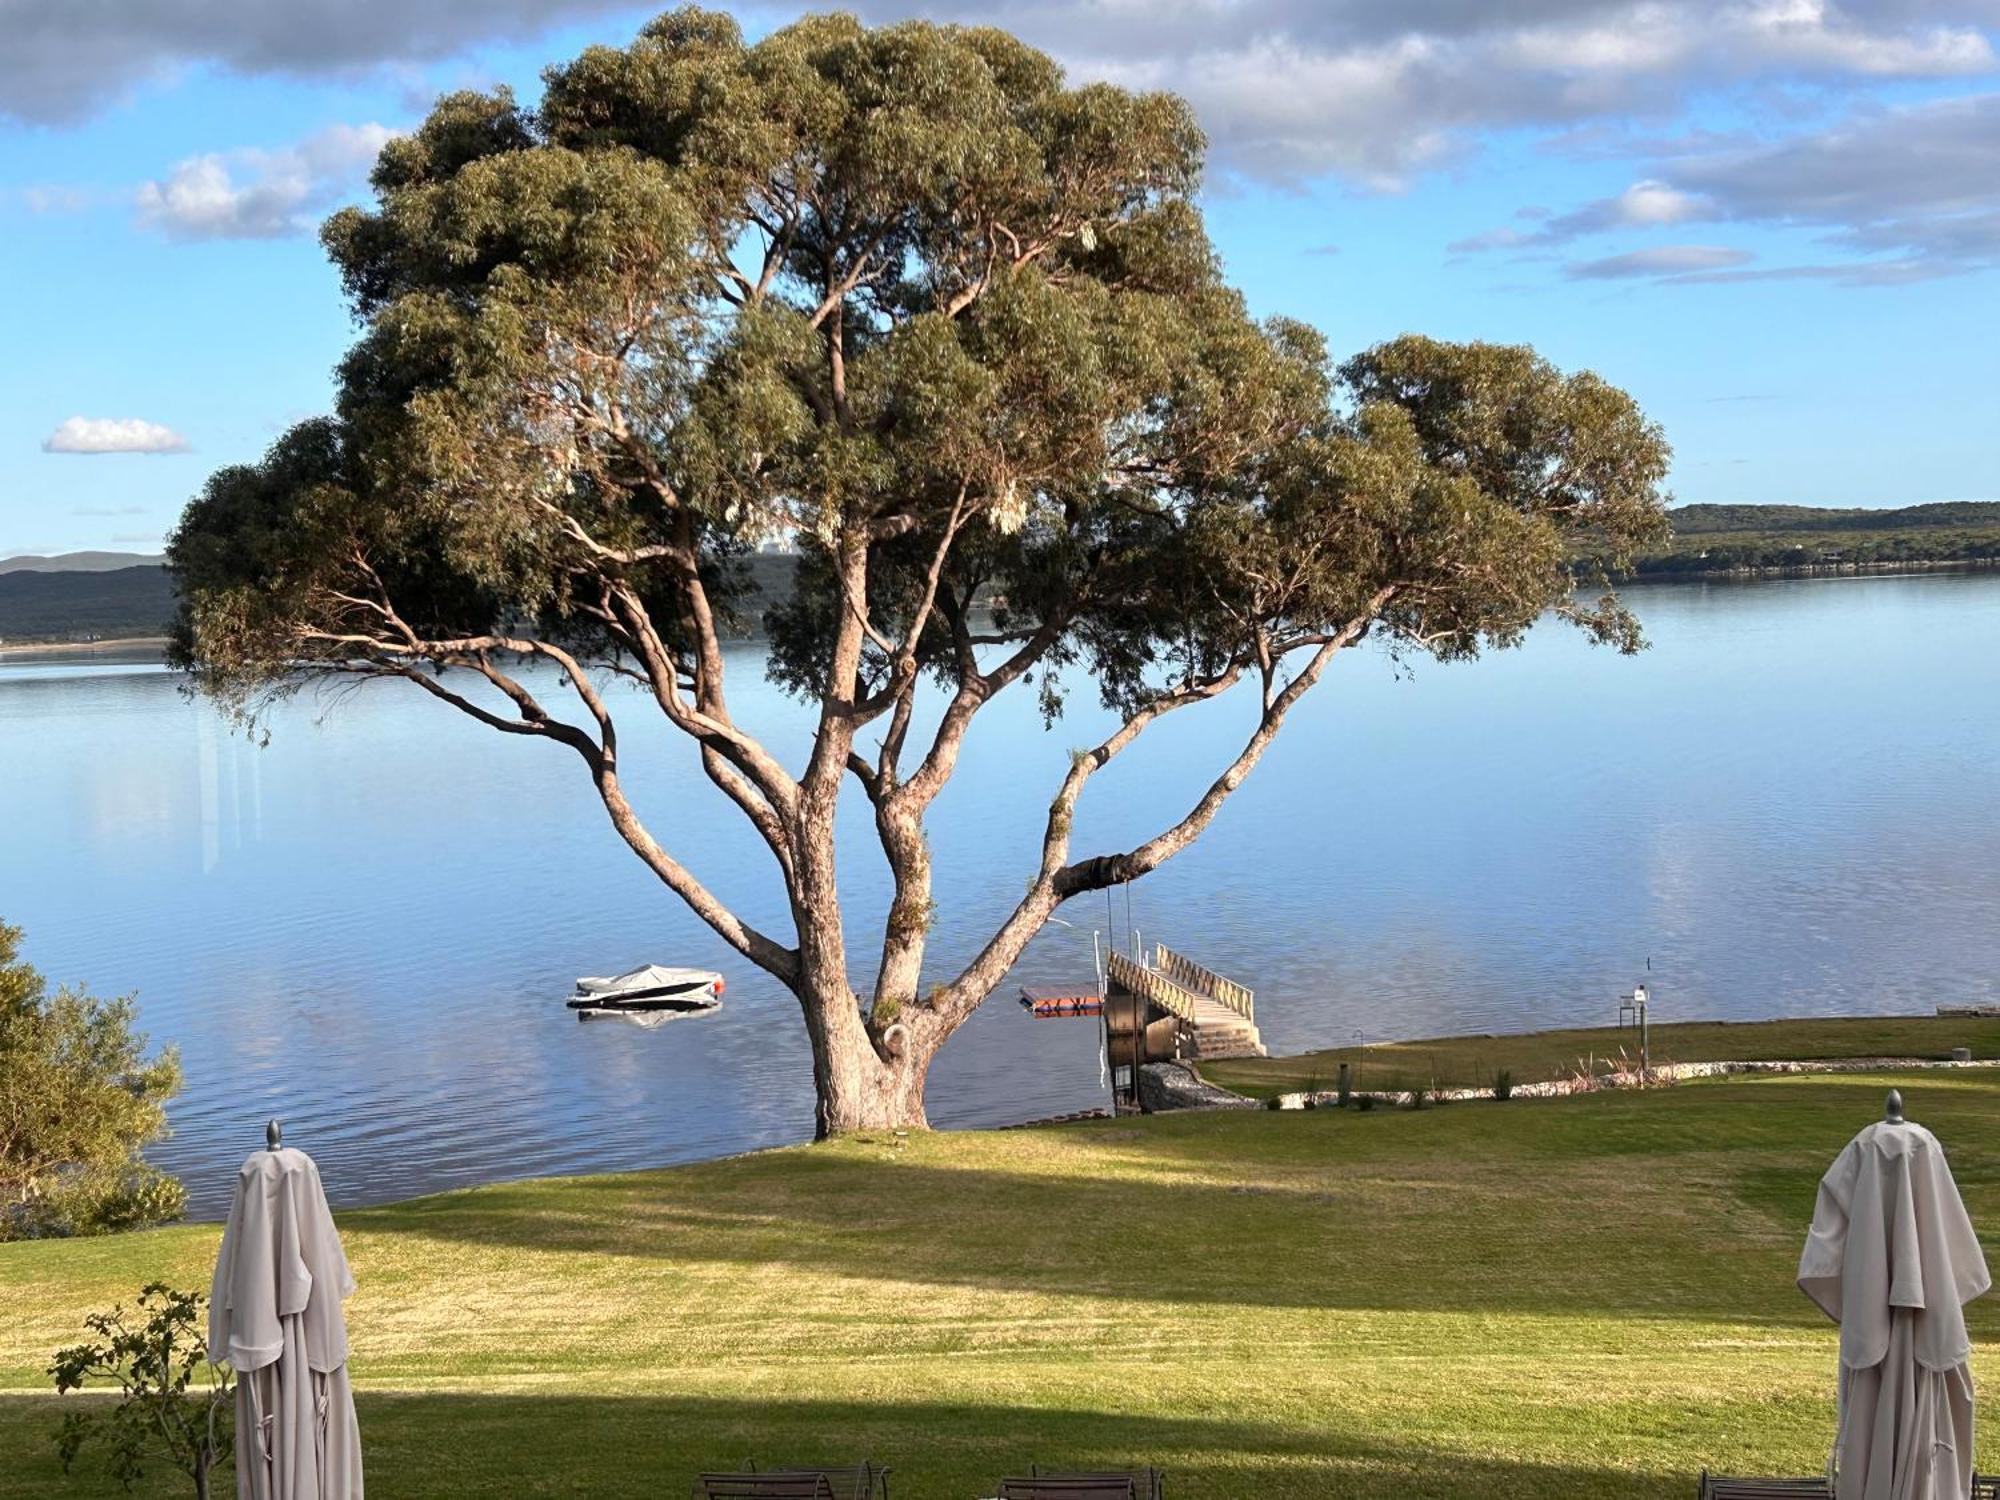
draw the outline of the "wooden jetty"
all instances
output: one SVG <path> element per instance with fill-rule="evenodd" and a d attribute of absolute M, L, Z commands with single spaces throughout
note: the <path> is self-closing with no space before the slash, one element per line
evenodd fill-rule
<path fill-rule="evenodd" d="M 1143 999 L 1151 1009 L 1175 1020 L 1176 1055 L 1183 1059 L 1210 1059 L 1267 1055 L 1255 1022 L 1254 994 L 1246 987 L 1236 984 L 1163 945 L 1156 945 L 1153 963 L 1149 966 L 1115 951 L 1108 956 L 1106 974 L 1110 995 L 1127 994 Z"/>

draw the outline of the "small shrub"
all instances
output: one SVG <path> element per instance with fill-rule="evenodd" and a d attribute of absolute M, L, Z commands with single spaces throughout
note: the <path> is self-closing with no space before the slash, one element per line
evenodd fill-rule
<path fill-rule="evenodd" d="M 1408 1095 L 1408 1107 L 1414 1110 L 1421 1110 L 1427 1107 L 1430 1101 L 1428 1090 L 1419 1084 L 1410 1088 Z"/>
<path fill-rule="evenodd" d="M 107 1233 L 179 1218 L 187 1200 L 182 1184 L 143 1161 L 142 1149 L 166 1130 L 165 1104 L 180 1087 L 180 1067 L 173 1049 L 149 1056 L 147 1038 L 133 1028 L 137 1013 L 132 998 L 107 1001 L 64 988 L 51 992 L 40 973 L 18 959 L 20 930 L 0 922 L 0 1080 L 5 1080 L 4 1119 L 0 1119 L 0 1241 Z"/>
<path fill-rule="evenodd" d="M 145 1474 L 151 1461 L 163 1461 L 190 1479 L 198 1500 L 209 1500 L 211 1469 L 228 1458 L 233 1445 L 233 1375 L 210 1360 L 204 1337 L 206 1298 L 153 1282 L 138 1294 L 137 1321 L 130 1321 L 123 1306 L 88 1316 L 84 1323 L 97 1340 L 58 1351 L 48 1370 L 60 1395 L 94 1384 L 114 1385 L 123 1397 L 114 1405 L 66 1413 L 57 1437 L 58 1452 L 66 1473 L 84 1446 L 95 1440 L 103 1445 L 109 1475 L 129 1490 Z"/>
<path fill-rule="evenodd" d="M 1492 1085 L 1492 1093 L 1495 1100 L 1503 1101 L 1510 1098 L 1514 1087 L 1514 1082 L 1510 1069 L 1501 1069 L 1494 1077 Z"/>
<path fill-rule="evenodd" d="M 1353 1095 L 1352 1102 L 1354 1108 L 1361 1112 L 1371 1111 L 1375 1107 L 1376 1101 L 1373 1095 L 1367 1094 Z"/>

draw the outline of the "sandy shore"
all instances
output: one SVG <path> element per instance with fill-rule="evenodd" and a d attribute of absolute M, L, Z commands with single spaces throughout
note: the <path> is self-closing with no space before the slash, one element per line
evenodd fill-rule
<path fill-rule="evenodd" d="M 158 658 L 168 644 L 165 637 L 156 635 L 81 642 L 47 642 L 0 644 L 0 660 L 57 656 L 73 657 L 79 659 L 113 658 L 123 660 Z"/>

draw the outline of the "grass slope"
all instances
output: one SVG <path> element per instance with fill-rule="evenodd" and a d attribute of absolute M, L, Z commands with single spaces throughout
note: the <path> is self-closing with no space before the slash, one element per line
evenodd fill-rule
<path fill-rule="evenodd" d="M 1895 1081 L 1951 1147 L 1975 1219 L 2000 1223 L 2000 1079 L 1968 1075 L 1749 1079 L 1657 1091 L 1402 1111 L 1185 1115 L 1019 1131 L 844 1142 L 650 1173 L 496 1186 L 340 1216 L 361 1289 L 348 1306 L 371 1496 L 681 1496 L 700 1467 L 873 1456 L 893 1462 L 901 1500 L 966 1500 L 1030 1461 L 1097 1466 L 1161 1462 L 1177 1498 L 1691 1496 L 1697 1469 L 1812 1471 L 1832 1432 L 1834 1332 L 1790 1285 L 1817 1175 Z M 65 1480 L 51 1458 L 58 1403 L 25 1393 L 82 1316 L 154 1277 L 205 1283 L 217 1231 L 183 1227 L 114 1239 L 0 1246 L 0 1391 L 0 1496 L 66 1497 L 107 1492 L 94 1469 Z M 1982 1467 L 2000 1466 L 1993 1402 L 1983 1402 Z M 1981 1344 L 1996 1333 L 1996 1308 L 1977 1304 L 1971 1322 Z M 1981 1352 L 1976 1373 L 1992 1389 L 2000 1363 Z"/>
<path fill-rule="evenodd" d="M 1636 1029 L 1603 1027 L 1504 1035 L 1484 1034 L 1331 1049 L 1285 1057 L 1214 1061 L 1200 1065 L 1203 1076 L 1222 1087 L 1260 1099 L 1308 1089 L 1331 1090 L 1336 1086 L 1340 1063 L 1349 1063 L 1354 1089 L 1388 1092 L 1435 1084 L 1448 1088 L 1485 1088 L 1505 1069 L 1517 1084 L 1570 1076 L 1623 1050 L 1635 1063 L 1639 1052 Z M 1741 1023 L 1703 1022 L 1656 1024 L 1649 1029 L 1652 1063 L 1867 1058 L 1945 1059 L 1954 1047 L 1970 1047 L 1975 1058 L 2000 1058 L 2000 1018 L 1883 1017 Z"/>

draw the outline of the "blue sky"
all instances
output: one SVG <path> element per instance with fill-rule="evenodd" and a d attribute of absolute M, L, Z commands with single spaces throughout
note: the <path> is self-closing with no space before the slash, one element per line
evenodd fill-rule
<path fill-rule="evenodd" d="M 1673 439 L 1678 500 L 1883 505 L 2000 495 L 2000 0 L 1119 0 L 913 4 L 863 0 L 870 21 L 913 15 L 1006 24 L 1062 58 L 1074 74 L 1187 93 L 1213 139 L 1206 211 L 1231 273 L 1260 310 L 1313 321 L 1342 353 L 1404 331 L 1533 343 L 1562 366 L 1588 366 L 1633 391 Z M 96 548 L 151 551 L 212 467 L 255 457 L 285 425 L 328 404 L 331 369 L 352 334 L 336 282 L 311 233 L 325 212 L 358 193 L 373 151 L 444 89 L 507 82 L 532 98 L 539 67 L 596 41 L 623 43 L 654 9 L 567 0 L 300 0 L 220 6 L 205 0 L 0 1 L 0 328 L 0 554 Z M 735 12 L 754 35 L 798 12 L 756 6 Z"/>

